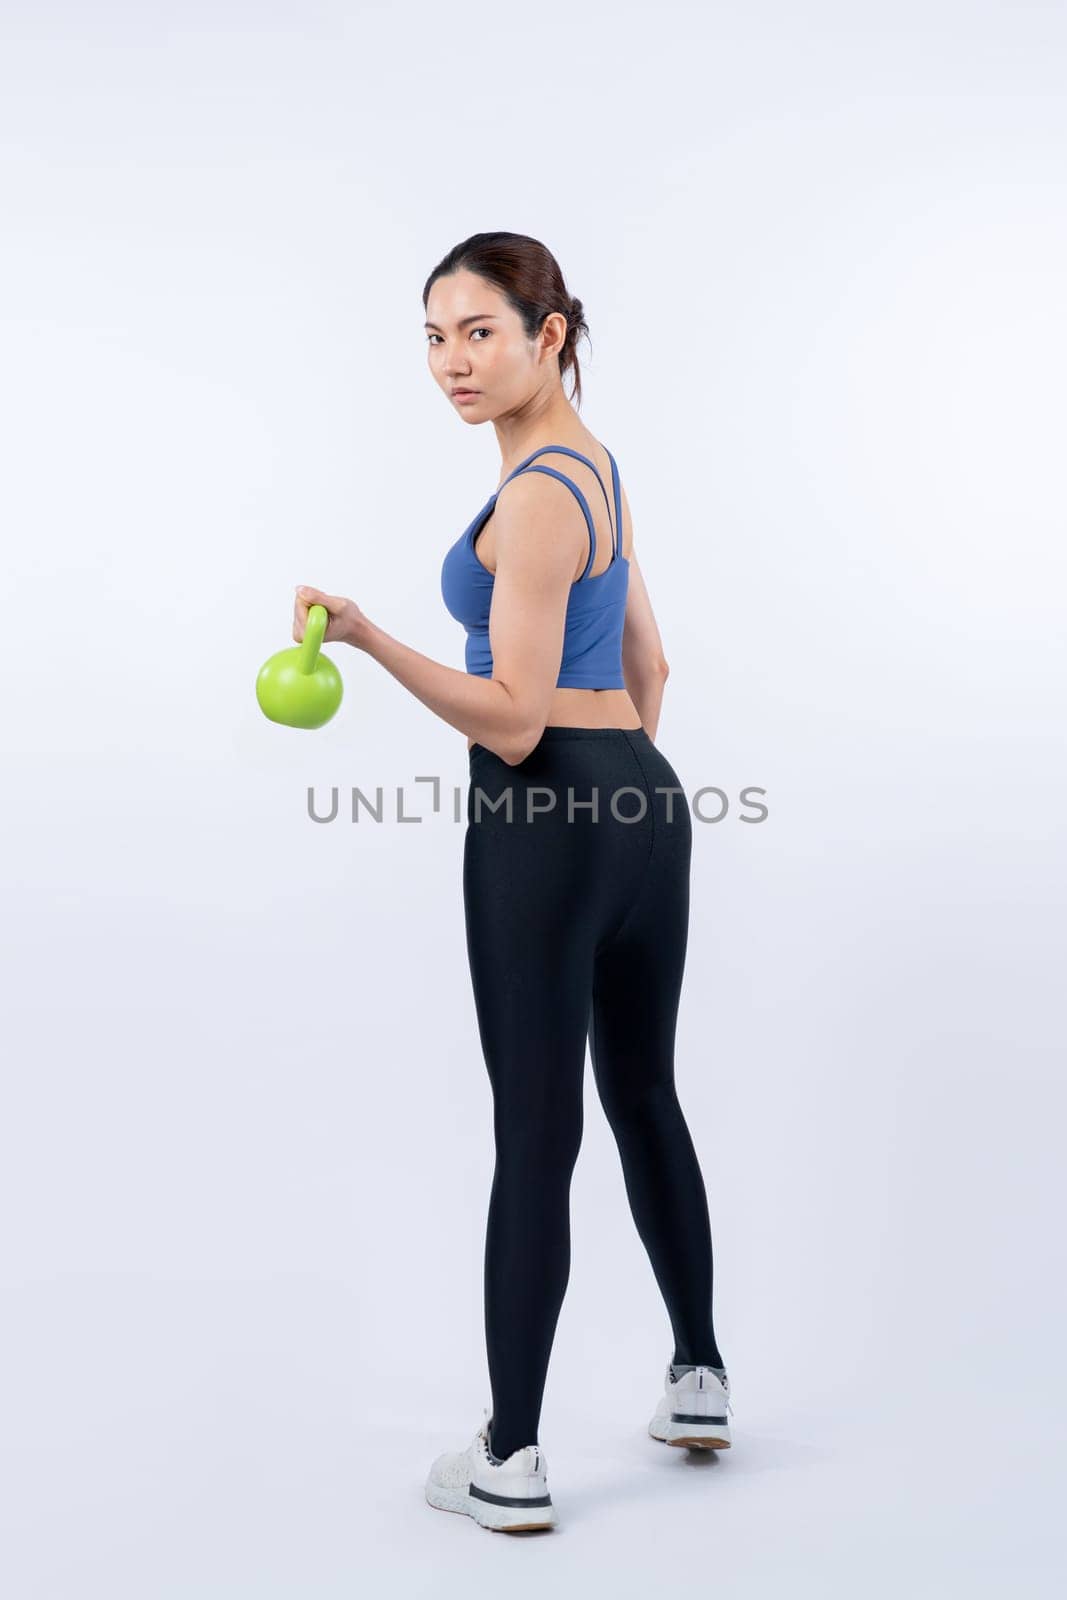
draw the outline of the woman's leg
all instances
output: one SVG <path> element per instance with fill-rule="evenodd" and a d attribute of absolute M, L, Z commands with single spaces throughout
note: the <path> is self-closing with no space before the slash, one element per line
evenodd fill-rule
<path fill-rule="evenodd" d="M 671 766 L 650 741 L 638 745 L 637 754 L 646 778 L 653 820 L 653 840 L 642 886 L 621 925 L 598 948 L 594 965 L 591 1053 L 597 1088 L 619 1150 L 630 1207 L 668 1311 L 674 1338 L 674 1362 L 724 1366 L 714 1334 L 712 1307 L 713 1270 L 711 1231 L 705 1188 L 694 1144 L 674 1087 L 674 1053 L 676 1022 L 687 948 L 692 827 L 686 796 L 655 794 L 655 788 L 681 787 Z"/>
<path fill-rule="evenodd" d="M 464 860 L 464 896 L 470 966 L 483 1053 L 492 1088 L 496 1161 L 487 1218 L 484 1267 L 485 1330 L 492 1399 L 490 1449 L 500 1458 L 538 1440 L 538 1426 L 551 1349 L 570 1270 L 570 1183 L 582 1139 L 582 1085 L 591 1000 L 594 931 L 579 907 L 569 905 L 574 849 L 584 829 L 568 828 L 542 817 L 532 824 L 500 817 L 468 829 Z M 523 783 L 511 776 L 517 809 L 523 804 Z M 492 775 L 497 787 L 510 781 L 498 772 Z"/>

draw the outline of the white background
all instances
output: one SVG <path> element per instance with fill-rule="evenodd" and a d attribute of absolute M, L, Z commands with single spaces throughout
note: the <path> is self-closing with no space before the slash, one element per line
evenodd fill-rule
<path fill-rule="evenodd" d="M 484 1581 L 517 1596 L 721 1588 L 734 1597 L 1054 1594 L 1063 1480 L 1062 1271 L 1064 744 L 1065 7 L 1061 4 L 558 5 L 98 4 L 4 5 L 0 61 L 0 509 L 4 546 L 4 1098 L 0 1122 L 2 1587 L 15 1600 L 209 1600 L 470 1594 Z M 461 891 L 466 743 L 370 659 L 335 645 L 346 700 L 314 735 L 269 724 L 253 699 L 259 664 L 289 642 L 295 584 L 349 594 L 390 634 L 456 668 L 464 638 L 439 596 L 441 556 L 497 484 L 497 440 L 454 413 L 426 369 L 421 286 L 440 256 L 469 233 L 501 227 L 544 239 L 587 309 L 582 418 L 618 459 L 672 672 L 656 739 L 690 791 L 714 783 L 732 798 L 725 821 L 694 824 L 692 920 L 675 1074 L 706 1177 L 715 1246 L 715 1325 L 735 1390 L 734 1449 L 690 1458 L 647 1439 L 671 1337 L 587 1068 L 585 1139 L 572 1190 L 572 1265 L 540 1421 L 560 1532 L 503 1541 L 424 1504 L 429 1461 L 468 1444 L 488 1403 L 480 1281 L 493 1132 L 464 949 Z M 402 790 L 414 824 L 308 820 L 310 786 Z M 745 785 L 766 789 L 767 822 L 740 821 Z M 434 815 L 424 775 L 440 776 L 446 807 Z"/>

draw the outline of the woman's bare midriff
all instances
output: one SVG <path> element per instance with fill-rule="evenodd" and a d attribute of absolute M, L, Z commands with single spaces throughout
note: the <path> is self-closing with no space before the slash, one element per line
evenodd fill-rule
<path fill-rule="evenodd" d="M 558 687 L 554 690 L 545 726 L 638 729 L 643 724 L 628 690 Z M 597 575 L 609 565 L 611 544 L 607 508 L 591 473 L 580 463 L 568 462 L 568 471 L 587 486 L 586 491 L 596 524 L 597 552 L 591 574 Z M 603 481 L 611 489 L 610 464 L 603 446 L 588 434 L 582 439 L 557 438 L 554 442 L 568 444 L 590 456 L 600 469 Z M 477 538 L 476 559 L 490 571 L 496 571 L 491 517 Z M 623 518 L 621 554 L 629 559 L 632 543 L 632 525 L 627 511 Z M 468 751 L 479 741 L 468 737 Z"/>
<path fill-rule="evenodd" d="M 613 689 L 595 690 L 558 687 L 553 694 L 546 725 L 591 728 L 617 728 L 636 729 L 641 727 L 641 720 L 627 690 Z M 479 741 L 468 738 L 468 751 Z"/>

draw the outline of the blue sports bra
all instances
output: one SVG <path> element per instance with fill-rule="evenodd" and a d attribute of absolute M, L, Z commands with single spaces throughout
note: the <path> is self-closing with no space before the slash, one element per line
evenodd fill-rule
<path fill-rule="evenodd" d="M 549 465 L 529 466 L 538 454 L 561 452 L 582 461 L 594 471 L 603 491 L 611 523 L 611 507 L 601 475 L 593 462 L 570 447 L 549 445 L 536 450 L 510 473 L 447 553 L 441 569 L 441 593 L 447 609 L 466 629 L 465 661 L 467 673 L 492 678 L 493 666 L 489 637 L 489 615 L 495 576 L 478 560 L 474 548 L 476 538 L 491 515 L 500 492 L 510 479 L 527 470 L 545 473 L 567 485 L 579 502 L 589 529 L 590 552 L 584 571 L 571 585 L 566 614 L 564 641 L 557 687 L 626 688 L 622 667 L 622 641 L 630 562 L 621 553 L 621 501 L 619 475 L 613 455 L 608 451 L 613 485 L 614 521 L 611 562 L 599 575 L 589 577 L 595 554 L 595 528 L 586 497 L 572 480 Z"/>

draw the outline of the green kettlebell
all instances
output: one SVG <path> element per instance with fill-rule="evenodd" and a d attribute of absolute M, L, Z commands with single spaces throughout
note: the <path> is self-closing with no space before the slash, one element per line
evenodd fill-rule
<path fill-rule="evenodd" d="M 313 604 L 309 609 L 304 637 L 301 644 L 275 653 L 261 667 L 256 680 L 256 696 L 261 709 L 270 720 L 293 727 L 311 729 L 320 727 L 333 717 L 341 703 L 343 692 L 342 679 L 336 666 L 329 658 L 319 653 L 330 615 L 322 604 Z"/>

